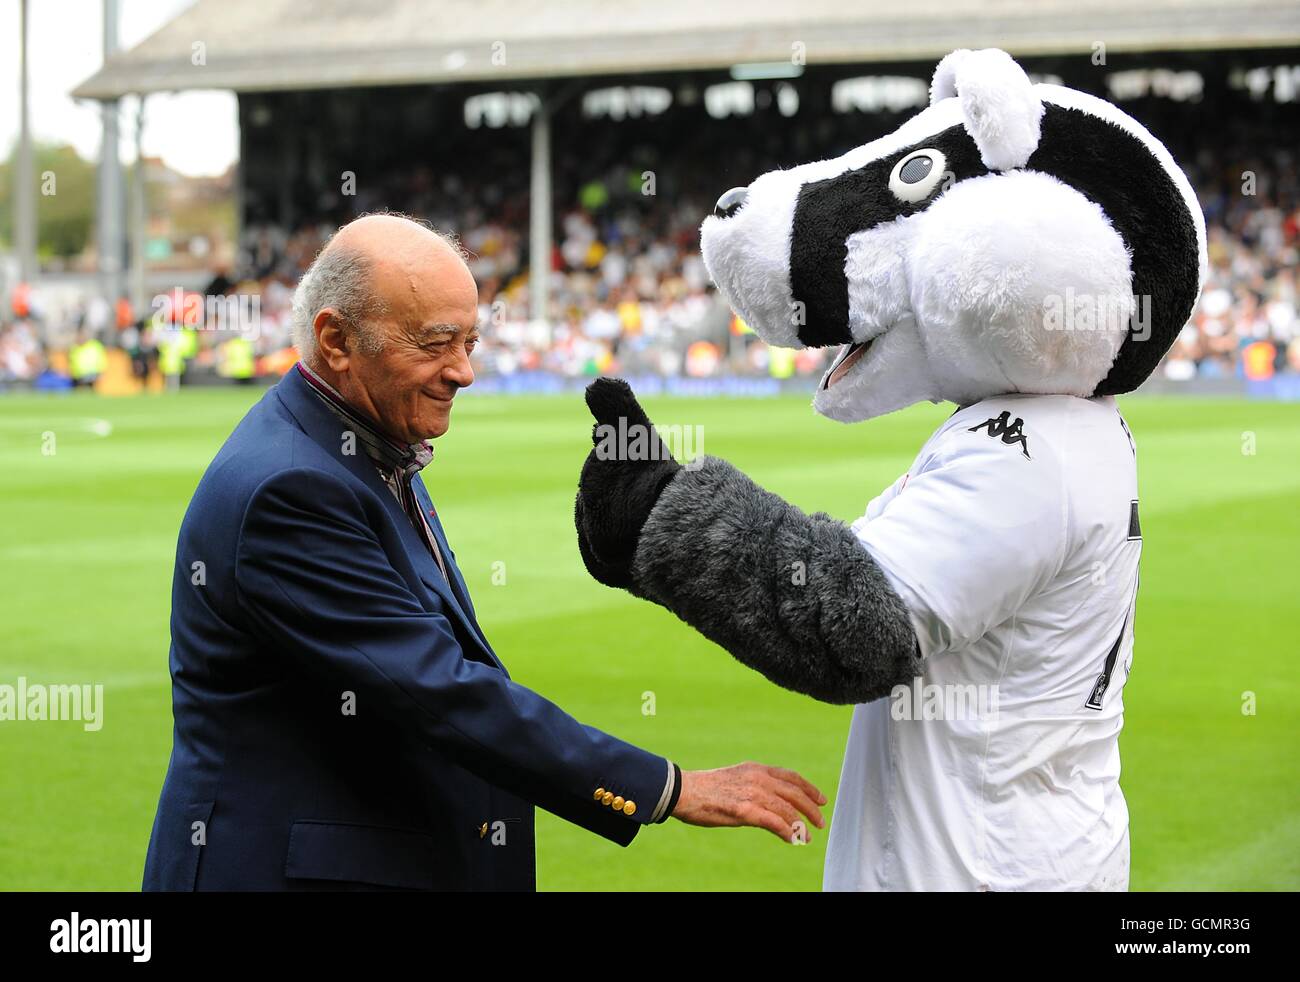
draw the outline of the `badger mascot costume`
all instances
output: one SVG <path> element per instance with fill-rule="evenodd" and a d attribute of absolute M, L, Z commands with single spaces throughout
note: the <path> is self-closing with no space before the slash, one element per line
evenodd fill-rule
<path fill-rule="evenodd" d="M 1123 687 L 1131 659 L 1140 545 L 1135 445 L 1114 400 L 1149 377 L 1191 313 L 1207 268 L 1204 220 L 1188 181 L 1160 141 L 1107 101 L 1057 85 L 1035 84 L 1000 50 L 959 50 L 938 63 L 927 107 L 894 132 L 836 158 L 771 172 L 723 195 L 702 227 L 703 260 L 726 299 L 765 342 L 786 347 L 841 346 L 813 399 L 817 413 L 855 423 L 925 400 L 958 406 L 920 450 L 912 466 L 850 525 L 791 506 L 721 459 L 706 456 L 683 468 L 665 452 L 610 454 L 598 443 L 583 466 L 575 513 L 581 555 L 595 579 L 661 605 L 776 684 L 829 703 L 855 704 L 827 850 L 824 887 L 833 890 L 1125 890 L 1129 882 L 1128 814 L 1118 781 Z M 652 426 L 625 382 L 602 378 L 586 394 L 597 425 Z M 948 697 L 920 717 L 890 709 L 900 692 L 995 693 L 993 712 Z"/>

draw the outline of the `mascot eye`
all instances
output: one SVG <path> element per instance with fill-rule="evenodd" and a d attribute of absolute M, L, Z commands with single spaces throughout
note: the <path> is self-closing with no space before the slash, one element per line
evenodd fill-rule
<path fill-rule="evenodd" d="M 922 149 L 909 154 L 900 160 L 891 173 L 889 184 L 891 191 L 898 200 L 907 203 L 915 203 L 926 200 L 941 183 L 945 174 L 946 159 L 942 152 L 935 149 Z"/>

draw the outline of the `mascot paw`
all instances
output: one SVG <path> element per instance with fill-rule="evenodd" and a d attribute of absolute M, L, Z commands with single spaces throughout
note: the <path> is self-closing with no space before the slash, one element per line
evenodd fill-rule
<path fill-rule="evenodd" d="M 593 430 L 593 448 L 583 465 L 575 507 L 575 521 L 580 553 L 591 576 L 609 586 L 633 590 L 631 567 L 640 534 L 664 487 L 681 471 L 626 382 L 620 379 L 599 378 L 586 389 L 586 402 L 596 421 Z"/>

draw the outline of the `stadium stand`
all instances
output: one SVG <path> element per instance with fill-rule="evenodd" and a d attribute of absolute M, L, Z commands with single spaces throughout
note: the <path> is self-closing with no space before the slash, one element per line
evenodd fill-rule
<path fill-rule="evenodd" d="M 292 362 L 287 323 L 292 287 L 332 229 L 357 214 L 387 209 L 411 213 L 461 237 L 480 287 L 485 340 L 475 357 L 481 376 L 578 378 L 604 372 L 667 377 L 805 378 L 822 372 L 829 352 L 783 353 L 757 343 L 712 290 L 699 254 L 698 225 L 721 192 L 770 169 L 842 152 L 894 128 L 923 103 L 935 57 L 956 46 L 1007 45 L 1034 75 L 1119 99 L 1184 161 L 1207 214 L 1213 270 L 1204 295 L 1156 380 L 1168 384 L 1220 379 L 1259 381 L 1300 374 L 1296 271 L 1300 246 L 1300 181 L 1293 138 L 1300 112 L 1300 8 L 1288 3 L 1180 1 L 1176 6 L 1059 0 L 1009 6 L 998 19 L 973 0 L 921 1 L 902 11 L 811 0 L 798 10 L 770 0 L 709 6 L 669 0 L 649 15 L 580 1 L 545 10 L 505 0 L 477 5 L 472 31 L 451 13 L 404 0 L 368 7 L 364 25 L 315 32 L 289 0 L 202 0 L 142 44 L 106 65 L 74 93 L 89 98 L 197 87 L 228 87 L 240 94 L 240 251 L 234 269 L 220 271 L 201 295 L 257 298 L 256 374 L 273 376 Z M 184 317 L 115 319 L 91 298 L 58 325 L 41 319 L 38 297 L 13 297 L 0 323 L 0 386 L 39 378 L 81 332 L 100 336 L 116 349 L 99 385 L 232 378 L 227 336 L 201 331 L 189 339 Z M 540 114 L 548 121 L 549 252 L 543 317 L 534 313 L 533 264 L 536 143 L 529 134 Z M 187 60 L 191 37 L 208 38 L 210 60 L 199 74 Z M 1103 42 L 1091 36 L 1100 17 L 1108 25 Z M 355 177 L 355 194 L 341 189 L 339 177 Z"/>

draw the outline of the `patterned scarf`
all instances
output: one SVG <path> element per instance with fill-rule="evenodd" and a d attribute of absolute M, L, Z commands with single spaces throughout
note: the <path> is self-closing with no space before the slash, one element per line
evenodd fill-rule
<path fill-rule="evenodd" d="M 434 450 L 427 442 L 404 444 L 387 436 L 366 416 L 347 403 L 338 391 L 303 363 L 297 362 L 297 370 L 324 404 L 340 419 L 361 444 L 417 531 L 421 532 L 426 545 L 446 579 L 450 581 L 440 550 L 420 506 L 412 485 L 412 478 L 433 460 Z"/>

